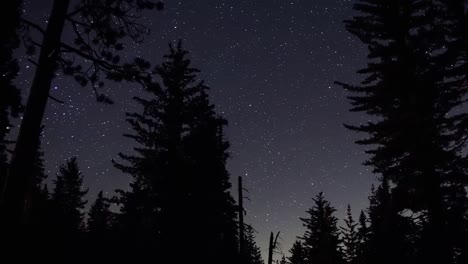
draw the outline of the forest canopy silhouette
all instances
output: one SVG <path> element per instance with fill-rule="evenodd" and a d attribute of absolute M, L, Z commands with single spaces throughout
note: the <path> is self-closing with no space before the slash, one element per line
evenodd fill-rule
<path fill-rule="evenodd" d="M 8 0 L 0 4 L 0 12 L 10 22 L 1 24 L 0 57 L 0 236 L 2 242 L 0 260 L 18 262 L 29 259 L 67 263 L 101 262 L 106 263 L 205 263 L 358 264 L 425 263 L 458 264 L 468 263 L 468 166 L 466 152 L 468 133 L 468 7 L 463 0 L 358 0 L 346 7 L 354 9 L 355 15 L 345 20 L 342 26 L 367 50 L 366 65 L 355 74 L 361 80 L 357 84 L 349 80 L 336 80 L 336 87 L 344 91 L 351 106 L 349 111 L 363 114 L 368 119 L 356 119 L 345 124 L 343 128 L 357 133 L 361 138 L 354 143 L 366 149 L 368 159 L 364 162 L 377 180 L 371 189 L 367 208 L 353 212 L 355 205 L 347 204 L 344 220 L 338 218 L 337 210 L 324 192 L 310 193 L 308 208 L 298 219 L 304 231 L 288 249 L 280 247 L 282 230 L 271 230 L 268 248 L 259 248 L 255 226 L 245 220 L 247 212 L 243 203 L 258 186 L 243 186 L 242 177 L 228 173 L 228 160 L 233 159 L 226 131 L 228 120 L 214 103 L 210 82 L 198 67 L 200 57 L 194 58 L 189 50 L 193 45 L 190 39 L 169 41 L 163 57 L 143 58 L 132 51 L 136 44 L 161 40 L 157 32 L 149 32 L 152 21 L 176 3 L 146 0 L 52 0 L 46 25 L 39 24 L 24 10 L 26 2 L 18 0 Z M 115 104 L 131 101 L 139 107 L 121 116 L 130 128 L 122 132 L 122 140 L 129 140 L 134 148 L 121 148 L 108 163 L 129 177 L 128 189 L 100 190 L 92 201 L 84 179 L 91 176 L 81 172 L 81 157 L 75 152 L 51 176 L 47 171 L 42 144 L 46 106 L 52 102 L 65 104 L 50 93 L 58 74 L 89 93 L 73 96 L 93 96 L 96 104 L 110 104 L 106 111 L 111 111 Z M 143 91 L 132 98 L 110 98 L 106 92 L 122 82 Z M 34 67 L 32 80 L 28 84 L 16 80 L 26 56 Z M 237 179 L 236 191 L 231 184 Z M 19 125 L 17 133 L 12 127 Z"/>

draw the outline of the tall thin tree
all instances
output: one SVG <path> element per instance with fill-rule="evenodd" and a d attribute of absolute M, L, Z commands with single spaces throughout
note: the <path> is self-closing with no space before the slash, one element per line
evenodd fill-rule
<path fill-rule="evenodd" d="M 89 82 L 99 102 L 112 103 L 110 99 L 97 90 L 105 84 L 99 79 L 103 73 L 107 79 L 118 81 L 123 80 L 145 82 L 147 75 L 140 73 L 149 67 L 142 59 L 138 59 L 131 63 L 119 63 L 120 57 L 117 53 L 125 47 L 121 42 L 126 36 L 136 42 L 140 42 L 147 31 L 140 21 L 142 11 L 157 7 L 162 8 L 162 4 L 157 4 L 150 0 L 132 1 L 113 0 L 109 1 L 100 0 L 96 1 L 84 0 L 79 0 L 71 10 L 71 0 L 54 0 L 46 29 L 35 23 L 24 18 L 20 19 L 25 30 L 24 43 L 31 54 L 39 46 L 40 52 L 34 77 L 9 170 L 7 184 L 5 188 L 1 210 L 3 211 L 11 225 L 16 225 L 27 222 L 27 210 L 30 196 L 29 189 L 33 182 L 32 168 L 34 148 L 38 142 L 44 113 L 50 93 L 51 82 L 59 68 L 66 75 L 72 75 L 78 83 L 84 86 Z M 64 27 L 75 33 L 74 43 L 67 43 L 61 38 Z M 27 33 L 33 29 L 43 36 L 42 40 L 38 41 L 34 39 Z M 91 67 L 83 67 L 82 64 L 90 64 Z"/>
<path fill-rule="evenodd" d="M 358 250 L 360 247 L 360 243 L 359 236 L 357 228 L 358 224 L 353 219 L 350 205 L 348 204 L 344 227 L 340 227 L 342 235 L 342 247 L 343 257 L 346 263 L 354 264 L 358 262 Z"/>
<path fill-rule="evenodd" d="M 340 263 L 343 261 L 341 253 L 339 249 L 340 240 L 339 237 L 339 230 L 337 226 L 338 219 L 332 214 L 336 211 L 325 198 L 321 191 L 314 200 L 314 206 L 307 211 L 308 217 L 300 219 L 306 229 L 304 236 L 302 238 L 304 247 L 305 247 L 308 263 L 327 264 L 333 264 Z"/>

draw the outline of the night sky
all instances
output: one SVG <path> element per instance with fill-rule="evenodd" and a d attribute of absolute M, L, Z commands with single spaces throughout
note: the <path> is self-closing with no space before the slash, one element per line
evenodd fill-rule
<path fill-rule="evenodd" d="M 369 203 L 367 199 L 374 177 L 362 163 L 366 158 L 362 148 L 353 143 L 359 136 L 343 128 L 343 123 L 358 123 L 366 117 L 347 112 L 350 106 L 344 90 L 333 83 L 337 80 L 354 83 L 361 79 L 355 72 L 364 66 L 366 55 L 365 47 L 345 30 L 342 21 L 353 16 L 352 0 L 231 0 L 186 0 L 182 1 L 165 1 L 165 11 L 148 13 L 145 21 L 150 22 L 151 33 L 143 45 L 125 44 L 129 61 L 135 54 L 156 63 L 160 62 L 169 42 L 183 39 L 185 49 L 190 50 L 193 65 L 202 71 L 200 76 L 211 88 L 211 97 L 217 108 L 230 122 L 226 132 L 231 144 L 228 168 L 235 189 L 238 175 L 242 175 L 251 201 L 246 201 L 247 220 L 258 231 L 257 242 L 266 256 L 269 231 L 281 231 L 280 248 L 286 255 L 294 239 L 304 233 L 299 219 L 312 204 L 312 198 L 321 190 L 338 210 L 337 217 L 343 218 L 347 204 L 351 203 L 355 215 Z M 124 120 L 124 112 L 141 110 L 131 98 L 136 95 L 146 96 L 139 85 L 127 83 L 109 84 L 106 89 L 107 93 L 116 103 L 110 106 L 97 103 L 90 87 L 81 87 L 70 78 L 57 76 L 52 86 L 52 95 L 66 102 L 63 106 L 50 100 L 46 111 L 43 147 L 49 178 L 53 179 L 59 167 L 66 159 L 76 155 L 85 179 L 85 185 L 90 188 L 88 200 L 92 201 L 101 188 L 111 197 L 117 188 L 127 189 L 130 178 L 112 166 L 111 159 L 116 158 L 118 152 L 130 152 L 135 143 L 121 135 L 131 130 Z M 25 11 L 26 17 L 45 26 L 51 1 L 47 0 L 26 1 Z M 24 89 L 24 101 L 35 69 L 23 55 L 18 85 Z"/>

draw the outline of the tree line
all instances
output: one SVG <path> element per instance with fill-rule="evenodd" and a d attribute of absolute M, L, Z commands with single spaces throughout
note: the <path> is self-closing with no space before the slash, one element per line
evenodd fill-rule
<path fill-rule="evenodd" d="M 11 23 L 3 24 L 0 54 L 0 187 L 1 230 L 7 245 L 2 249 L 25 252 L 17 258 L 46 255 L 48 259 L 66 262 L 80 262 L 94 260 L 113 262 L 141 262 L 149 260 L 164 263 L 263 263 L 260 249 L 255 243 L 255 230 L 243 222 L 242 202 L 236 203 L 230 192 L 231 185 L 226 167 L 229 145 L 223 131 L 228 121 L 217 113 L 209 97 L 209 88 L 198 76 L 182 43 L 170 44 L 162 63 L 154 65 L 138 57 L 132 61 L 120 62 L 125 48 L 124 41 L 142 42 L 147 32 L 142 14 L 154 9 L 163 11 L 163 3 L 144 0 L 54 0 L 47 28 L 43 28 L 21 14 L 22 1 L 16 0 L 2 4 Z M 365 146 L 370 157 L 364 164 L 372 168 L 380 183 L 372 189 L 368 206 L 355 221 L 349 204 L 343 226 L 338 226 L 335 209 L 320 192 L 313 200 L 314 204 L 301 220 L 306 230 L 290 248 L 290 256 L 277 262 L 296 264 L 326 264 L 427 263 L 455 264 L 468 262 L 467 158 L 465 152 L 468 128 L 468 115 L 465 110 L 468 87 L 468 13 L 464 0 L 358 0 L 353 6 L 357 14 L 345 22 L 346 29 L 368 47 L 368 65 L 357 72 L 365 77 L 359 85 L 336 82 L 349 92 L 352 112 L 363 112 L 370 117 L 369 121 L 356 124 L 345 124 L 346 128 L 367 135 L 355 143 Z M 98 102 L 112 104 L 113 100 L 99 91 L 110 81 L 126 81 L 140 85 L 147 93 L 146 98 L 134 97 L 141 109 L 125 116 L 133 131 L 123 136 L 135 142 L 133 150 L 122 150 L 112 162 L 115 167 L 131 176 L 130 188 L 107 198 L 101 190 L 85 214 L 87 193 L 76 157 L 71 157 L 59 169 L 51 191 L 45 183 L 44 161 L 40 143 L 43 113 L 48 100 L 64 103 L 50 94 L 50 86 L 55 75 L 60 72 L 76 80 L 79 85 L 90 87 Z M 11 55 L 21 42 L 37 68 L 26 105 L 21 105 L 20 90 L 13 84 L 19 70 L 18 61 Z M 16 142 L 6 141 L 13 119 L 21 113 L 23 117 Z M 75 33 L 74 43 L 65 43 L 61 36 L 65 29 Z"/>

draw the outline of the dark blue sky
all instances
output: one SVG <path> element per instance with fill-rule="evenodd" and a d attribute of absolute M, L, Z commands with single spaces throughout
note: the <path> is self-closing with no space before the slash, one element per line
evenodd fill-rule
<path fill-rule="evenodd" d="M 346 94 L 334 81 L 357 82 L 361 78 L 354 72 L 364 66 L 366 55 L 365 47 L 345 30 L 342 21 L 353 16 L 352 0 L 264 0 L 258 1 L 185 0 L 181 1 L 165 1 L 166 11 L 149 13 L 145 20 L 150 23 L 151 33 L 143 45 L 126 44 L 127 58 L 137 55 L 158 64 L 166 52 L 168 42 L 183 39 L 185 48 L 191 51 L 193 65 L 202 71 L 200 75 L 212 89 L 211 96 L 218 109 L 230 122 L 226 132 L 231 144 L 231 156 L 228 166 L 234 184 L 240 174 L 244 177 L 251 201 L 246 201 L 247 220 L 258 231 L 257 240 L 265 256 L 270 231 L 281 231 L 281 249 L 286 255 L 295 237 L 304 234 L 299 219 L 312 204 L 311 198 L 321 190 L 338 210 L 337 217 L 343 218 L 347 203 L 351 204 L 356 214 L 369 203 L 367 199 L 374 177 L 362 163 L 366 158 L 362 148 L 352 142 L 359 137 L 343 128 L 343 123 L 358 123 L 366 117 L 348 113 L 349 105 Z M 106 89 L 108 94 L 117 104 L 109 106 L 96 103 L 92 91 L 87 87 L 81 87 L 72 80 L 58 76 L 52 85 L 52 95 L 67 102 L 63 106 L 50 100 L 46 113 L 43 144 L 48 173 L 52 179 L 65 159 L 76 155 L 87 185 L 90 189 L 89 201 L 102 189 L 110 196 L 115 188 L 127 188 L 130 177 L 113 168 L 111 161 L 120 152 L 129 152 L 135 143 L 121 136 L 130 129 L 124 120 L 124 112 L 140 110 L 131 97 L 145 94 L 138 85 L 125 83 L 109 85 Z M 25 12 L 27 17 L 45 26 L 51 0 L 26 1 Z M 18 83 L 27 90 L 35 67 L 27 63 L 23 56 L 22 70 Z"/>

